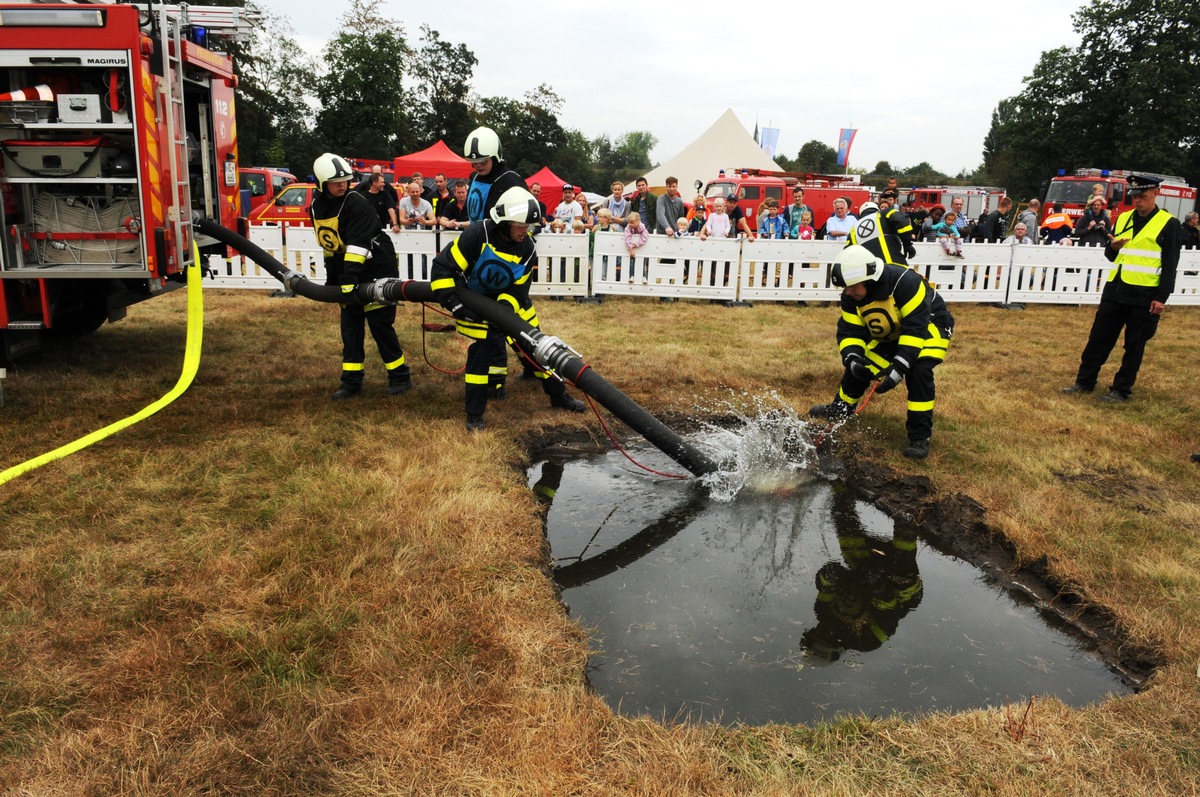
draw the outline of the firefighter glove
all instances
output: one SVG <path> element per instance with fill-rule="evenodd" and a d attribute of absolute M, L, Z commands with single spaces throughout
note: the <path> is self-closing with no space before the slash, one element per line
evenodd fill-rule
<path fill-rule="evenodd" d="M 474 322 L 480 320 L 476 316 L 467 309 L 457 295 L 452 291 L 441 298 L 440 302 L 445 309 L 455 318 L 461 321 Z"/>
<path fill-rule="evenodd" d="M 846 368 L 853 377 L 860 380 L 868 382 L 875 378 L 867 366 L 862 356 L 856 353 L 852 353 L 846 356 L 845 362 Z"/>
<path fill-rule="evenodd" d="M 886 369 L 880 372 L 878 376 L 878 384 L 875 392 L 880 394 L 888 392 L 899 384 L 902 380 L 904 376 L 903 372 L 897 365 L 893 364 Z"/>
<path fill-rule="evenodd" d="M 361 309 L 367 304 L 357 291 L 358 286 L 353 284 L 341 286 L 343 297 L 343 303 L 345 307 Z"/>

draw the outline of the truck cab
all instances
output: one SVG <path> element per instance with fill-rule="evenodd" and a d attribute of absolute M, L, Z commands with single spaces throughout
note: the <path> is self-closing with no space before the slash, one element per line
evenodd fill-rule
<path fill-rule="evenodd" d="M 242 206 L 240 215 L 250 217 L 257 211 L 274 200 L 284 188 L 296 181 L 296 177 L 286 170 L 267 167 L 240 167 L 238 171 L 239 175 L 239 189 L 242 193 Z"/>

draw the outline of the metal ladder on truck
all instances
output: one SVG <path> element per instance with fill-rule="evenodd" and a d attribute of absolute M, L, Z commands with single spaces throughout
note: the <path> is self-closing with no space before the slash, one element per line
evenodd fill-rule
<path fill-rule="evenodd" d="M 142 5 L 149 13 L 159 13 L 160 50 L 163 54 L 165 75 L 161 84 L 162 110 L 166 118 L 169 146 L 167 164 L 171 178 L 171 204 L 167 210 L 174 246 L 168 255 L 176 269 L 182 269 L 191 260 L 191 246 L 195 233 L 193 225 L 186 122 L 183 52 L 185 27 L 205 28 L 209 35 L 239 38 L 250 32 L 251 17 L 242 8 L 159 4 Z M 201 112 L 201 144 L 207 145 L 207 115 Z M 206 171 L 213 166 L 207 158 L 207 146 L 201 148 L 205 160 Z M 205 180 L 206 199 L 211 204 L 210 184 Z M 160 264 L 163 273 L 168 270 L 169 263 Z"/>

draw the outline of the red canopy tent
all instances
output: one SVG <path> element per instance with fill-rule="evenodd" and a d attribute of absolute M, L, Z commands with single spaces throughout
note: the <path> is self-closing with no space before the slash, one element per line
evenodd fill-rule
<path fill-rule="evenodd" d="M 549 167 L 545 167 L 526 179 L 526 185 L 531 187 L 537 182 L 541 187 L 541 194 L 539 198 L 547 208 L 548 212 L 552 214 L 554 210 L 562 200 L 562 189 L 568 182 L 551 171 Z M 574 186 L 578 193 L 580 186 Z"/>
<path fill-rule="evenodd" d="M 470 162 L 451 151 L 444 141 L 440 140 L 423 150 L 395 158 L 393 164 L 394 174 L 403 179 L 419 171 L 425 180 L 429 180 L 436 174 L 441 173 L 450 179 L 462 179 L 470 177 L 472 171 Z"/>

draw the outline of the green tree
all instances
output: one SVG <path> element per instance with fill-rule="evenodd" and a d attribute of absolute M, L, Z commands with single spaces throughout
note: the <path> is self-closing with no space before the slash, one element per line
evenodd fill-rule
<path fill-rule="evenodd" d="M 657 138 L 647 131 L 630 131 L 613 140 L 606 135 L 602 135 L 592 140 L 596 175 L 596 186 L 605 190 L 615 180 L 628 182 L 653 168 L 649 153 L 658 143 Z"/>
<path fill-rule="evenodd" d="M 474 126 L 468 102 L 474 68 L 478 63 L 474 53 L 463 44 L 454 45 L 441 40 L 439 33 L 422 24 L 422 45 L 411 57 L 409 71 L 415 79 L 412 89 L 413 104 L 421 109 L 414 114 L 414 148 L 423 148 L 443 139 L 451 149 L 458 150 Z"/>
<path fill-rule="evenodd" d="M 786 163 L 785 168 L 790 171 L 818 173 L 831 173 L 837 169 L 837 153 L 835 149 L 817 140 L 811 140 L 802 146 L 795 160 Z"/>
<path fill-rule="evenodd" d="M 382 17 L 378 12 L 383 0 L 350 0 L 350 8 L 341 19 L 341 30 L 326 46 L 323 53 L 328 72 L 317 80 L 315 91 L 322 107 L 317 115 L 317 129 L 328 149 L 352 157 L 389 159 L 397 155 L 412 142 L 406 99 L 401 80 L 401 65 L 409 54 L 402 28 L 399 23 Z"/>
<path fill-rule="evenodd" d="M 562 99 L 545 83 L 526 93 L 521 101 L 498 97 L 488 97 L 480 101 L 477 111 L 477 124 L 490 126 L 499 135 L 508 166 L 523 176 L 527 176 L 554 162 L 554 149 L 564 142 L 566 134 L 558 120 L 557 113 L 562 108 Z"/>
<path fill-rule="evenodd" d="M 1060 48 L 1044 53 L 1025 83 L 1025 91 L 998 103 L 984 147 L 984 166 L 995 182 L 1021 197 L 1039 192 L 1042 184 L 1060 169 L 1071 171 L 1080 167 L 1121 168 L 1182 175 L 1194 184 L 1200 177 L 1200 45 L 1200 7 L 1182 0 L 1093 0 L 1076 13 L 1073 24 L 1083 43 L 1077 48 Z"/>
<path fill-rule="evenodd" d="M 296 43 L 293 30 L 286 20 L 264 13 L 247 40 L 231 48 L 239 78 L 236 100 L 239 158 L 242 164 L 283 166 L 302 176 L 308 175 L 313 160 L 322 152 L 311 122 L 310 95 L 307 88 L 316 82 L 316 64 Z"/>

